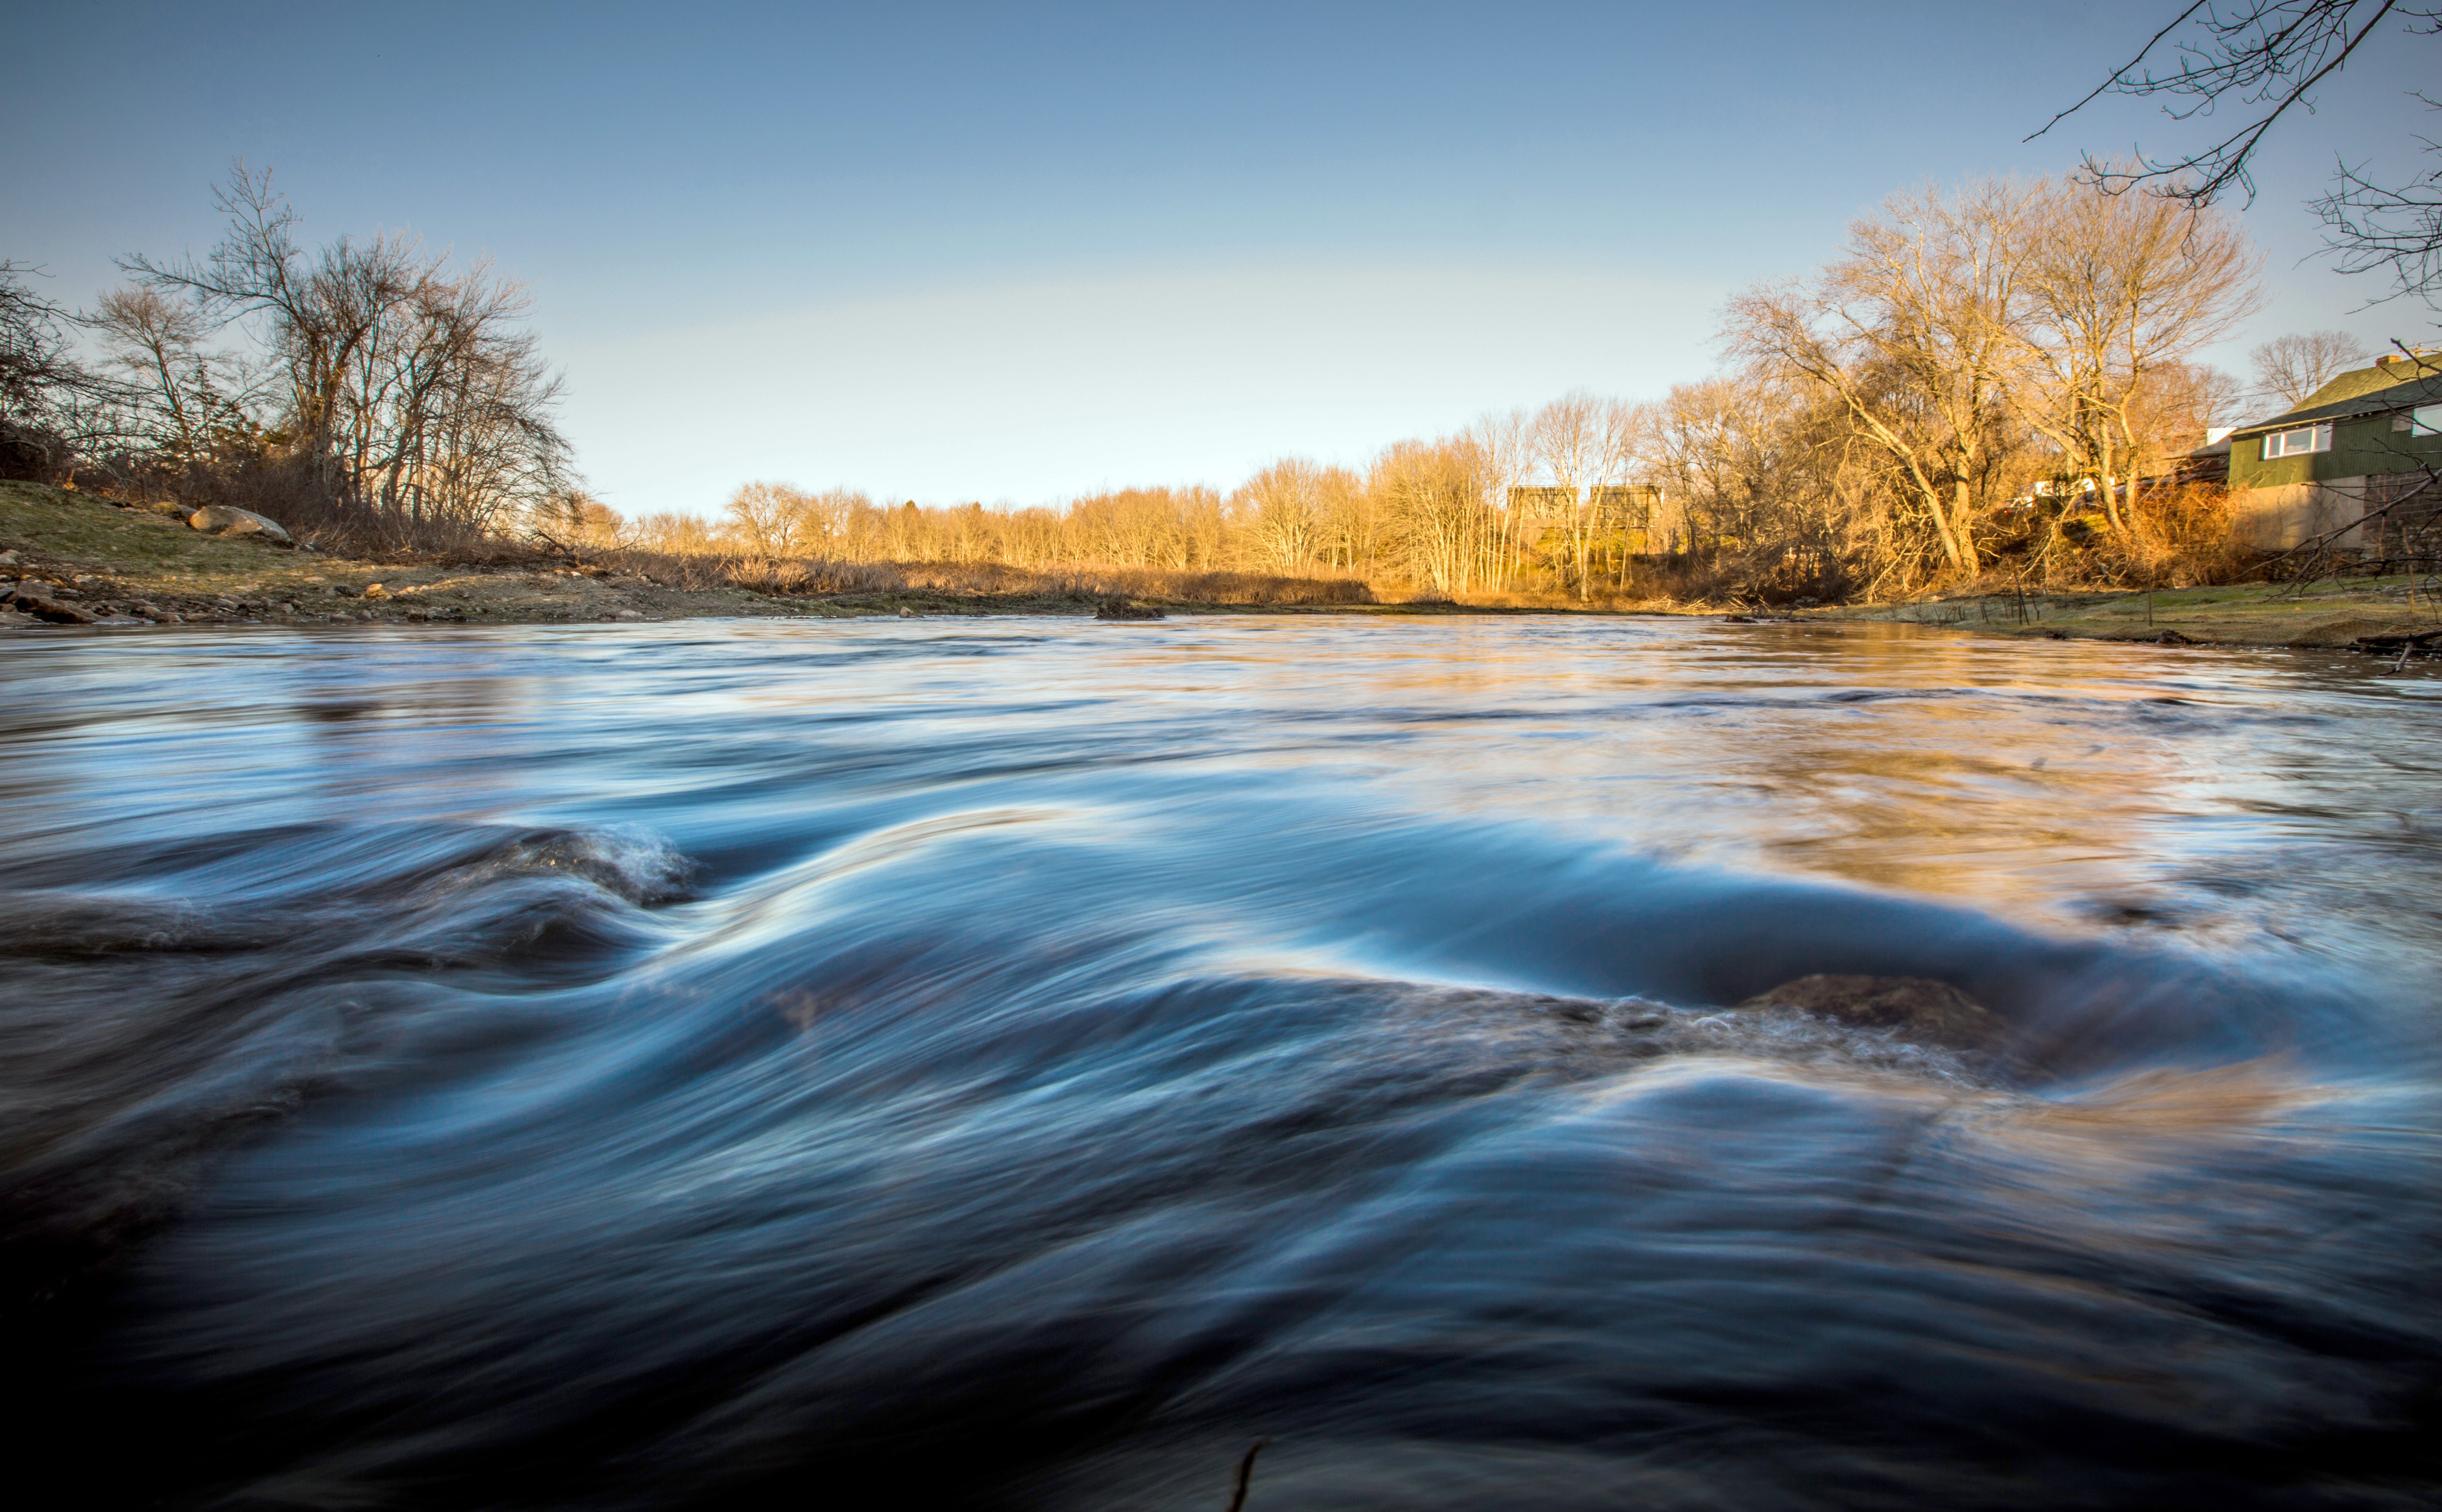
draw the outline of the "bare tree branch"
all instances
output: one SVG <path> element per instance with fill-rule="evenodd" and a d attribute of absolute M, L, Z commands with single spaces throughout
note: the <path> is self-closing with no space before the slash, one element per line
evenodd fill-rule
<path fill-rule="evenodd" d="M 2239 127 L 2202 148 L 2178 155 L 2150 156 L 2139 152 L 2124 162 L 2086 154 L 2082 173 L 2091 182 L 2112 193 L 2141 186 L 2165 197 L 2209 206 L 2235 188 L 2251 204 L 2258 191 L 2251 168 L 2255 155 L 2274 126 L 2297 108 L 2313 113 L 2316 89 L 2341 72 L 2387 21 L 2396 20 L 2412 34 L 2442 33 L 2442 7 L 2379 0 L 2201 0 L 2188 6 L 2091 92 L 2025 138 L 2040 137 L 2105 94 L 2182 97 L 2190 103 L 2163 107 L 2172 119 L 2186 120 L 2232 102 L 2255 108 Z M 2442 173 L 2429 173 L 2401 187 L 2377 183 L 2342 158 L 2330 191 L 2311 202 L 2326 228 L 2326 245 L 2342 273 L 2391 272 L 2399 285 L 2383 300 L 2412 293 L 2431 303 L 2442 290 Z M 2168 42 L 2176 46 L 2178 65 L 2161 72 L 2150 63 Z"/>

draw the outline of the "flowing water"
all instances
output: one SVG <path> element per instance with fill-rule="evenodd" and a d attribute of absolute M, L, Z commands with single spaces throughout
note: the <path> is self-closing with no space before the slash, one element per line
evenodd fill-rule
<path fill-rule="evenodd" d="M 1274 616 L 1125 625 L 1022 619 L 457 631 L 26 633 L 0 642 L 0 1234 L 18 1475 L 77 1487 L 80 1506 L 1221 1508 L 1253 1444 L 1248 1508 L 2418 1506 L 2442 1495 L 2442 682 L 2341 655 L 1984 642 L 1899 627 Z M 2007 1021 L 1990 1052 L 1742 999 L 1817 971 L 1947 981 Z"/>

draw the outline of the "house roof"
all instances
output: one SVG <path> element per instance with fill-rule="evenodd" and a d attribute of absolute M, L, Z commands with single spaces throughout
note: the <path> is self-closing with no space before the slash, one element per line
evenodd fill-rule
<path fill-rule="evenodd" d="M 2442 403 L 2442 357 L 2421 355 L 2415 361 L 2399 360 L 2342 373 L 2306 397 L 2303 402 L 2274 418 L 2237 428 L 2232 437 L 2248 437 L 2314 422 L 2328 421 Z"/>

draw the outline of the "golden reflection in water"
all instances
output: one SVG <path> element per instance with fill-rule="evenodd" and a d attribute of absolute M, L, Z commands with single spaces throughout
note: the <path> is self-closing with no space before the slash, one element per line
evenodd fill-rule
<path fill-rule="evenodd" d="M 1114 761 L 1230 781 L 1349 782 L 1350 797 L 1420 817 L 1521 820 L 1654 859 L 1827 877 L 1947 899 L 2050 926 L 2171 929 L 2217 948 L 2288 938 L 2375 956 L 2442 948 L 2442 925 L 2421 901 L 2442 883 L 2442 701 L 2333 654 L 2001 641 L 1894 626 L 1732 626 L 1681 619 L 1226 617 L 1128 628 L 1061 620 L 769 623 L 338 637 L 150 637 L 104 646 L 49 642 L 14 650 L 8 669 L 22 702 L 64 710 L 84 732 L 78 762 L 13 761 L 10 793 L 109 812 L 123 783 L 160 804 L 200 803 L 255 766 L 304 780 L 326 817 L 360 817 L 376 793 L 384 814 L 595 821 L 598 811 L 559 812 L 568 764 L 629 764 L 622 794 L 743 779 L 777 740 L 791 750 L 788 781 L 817 766 L 854 783 L 924 785 L 946 765 L 1081 770 Z"/>

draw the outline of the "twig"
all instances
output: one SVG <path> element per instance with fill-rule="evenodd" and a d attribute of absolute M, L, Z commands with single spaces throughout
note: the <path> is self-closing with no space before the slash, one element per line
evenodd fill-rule
<path fill-rule="evenodd" d="M 1229 1505 L 1228 1512 L 1242 1512 L 1249 1491 L 1252 1468 L 1257 1456 L 1269 1442 L 1268 1438 L 1259 1437 L 1251 1442 L 1237 1465 L 1234 1492 Z"/>

